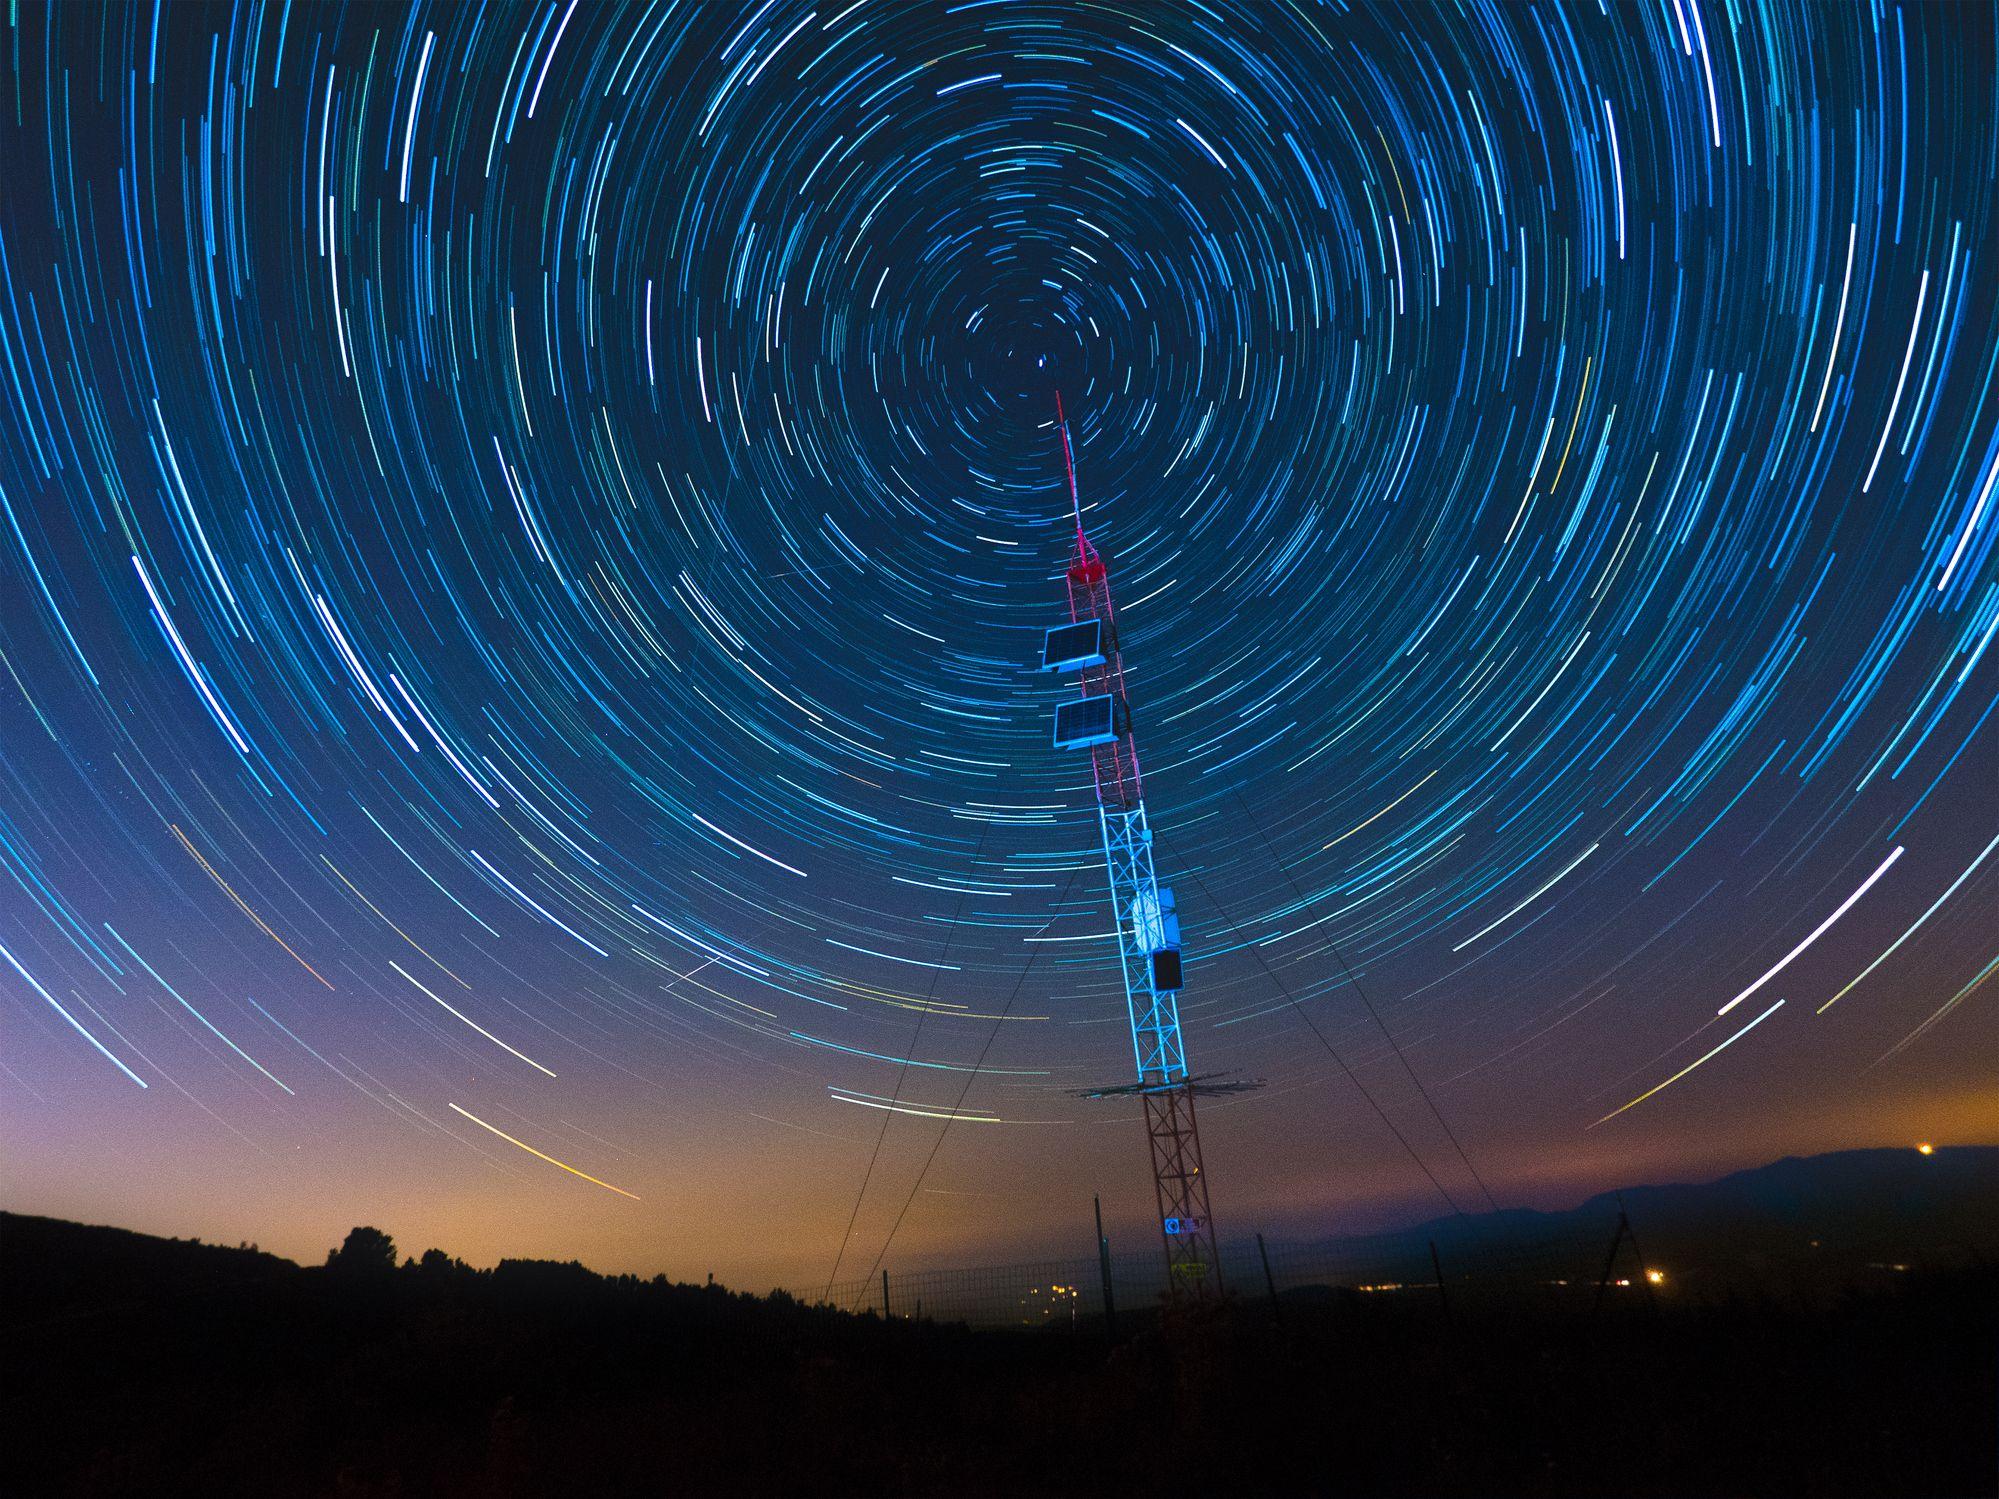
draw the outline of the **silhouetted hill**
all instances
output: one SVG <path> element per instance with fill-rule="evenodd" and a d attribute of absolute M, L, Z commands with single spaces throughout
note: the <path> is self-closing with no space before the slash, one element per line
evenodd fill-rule
<path fill-rule="evenodd" d="M 300 1273 L 297 1264 L 249 1246 L 233 1248 L 35 1216 L 0 1212 L 0 1276 L 7 1290 L 10 1318 L 30 1309 L 49 1316 L 77 1310 L 101 1311 L 140 1297 L 204 1294 Z"/>
<path fill-rule="evenodd" d="M 1512 1211 L 1490 1216 L 1529 1235 L 1593 1234 L 1626 1211 L 1648 1247 L 1674 1253 L 1733 1245 L 1747 1251 L 1781 1252 L 1812 1247 L 1853 1257 L 1906 1256 L 1968 1246 L 1999 1250 L 1999 1146 L 1944 1146 L 1925 1156 L 1912 1149 L 1862 1149 L 1786 1158 L 1707 1182 L 1636 1186 L 1598 1195 L 1565 1212 Z M 1463 1233 L 1467 1227 L 1452 1220 L 1436 1220 L 1414 1232 L 1434 1237 Z"/>
<path fill-rule="evenodd" d="M 1999 1262 L 1999 1146 L 1943 1146 L 1926 1156 L 1913 1149 L 1862 1149 L 1783 1159 L 1706 1182 L 1632 1186 L 1594 1196 L 1568 1210 L 1515 1209 L 1432 1219 L 1407 1229 L 1372 1235 L 1285 1241 L 1287 1251 L 1383 1276 L 1430 1279 L 1429 1246 L 1436 1244 L 1451 1278 L 1558 1273 L 1558 1265 L 1594 1280 L 1622 1211 L 1649 1265 L 1668 1267 L 1678 1293 L 1722 1295 L 1772 1291 L 1825 1296 L 1912 1266 Z M 1255 1263 L 1255 1249 L 1237 1247 L 1236 1263 Z"/>

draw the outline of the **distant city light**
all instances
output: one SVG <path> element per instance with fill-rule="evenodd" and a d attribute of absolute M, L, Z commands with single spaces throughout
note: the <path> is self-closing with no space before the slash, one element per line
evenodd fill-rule
<path fill-rule="evenodd" d="M 1647 1269 L 1646 1278 L 1649 1283 L 1656 1286 L 1664 1283 L 1665 1279 L 1664 1273 L 1657 1269 Z"/>
<path fill-rule="evenodd" d="M 1929 1156 L 1933 1154 L 1935 1148 L 1933 1144 L 1927 1141 L 1918 1144 L 1916 1147 L 1920 1155 Z"/>

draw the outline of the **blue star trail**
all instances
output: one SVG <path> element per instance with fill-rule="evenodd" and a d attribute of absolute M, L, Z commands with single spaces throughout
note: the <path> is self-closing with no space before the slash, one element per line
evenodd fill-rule
<path fill-rule="evenodd" d="M 917 1140 L 962 1117 L 933 1180 L 991 1185 L 1126 1127 L 1074 1095 L 1120 1075 L 1124 1019 L 1087 764 L 1048 749 L 1059 682 L 1032 671 L 1070 543 L 1053 393 L 1067 401 L 1085 521 L 1118 574 L 1125 657 L 1164 857 L 1183 877 L 1189 1049 L 1268 1088 L 1215 1105 L 1212 1148 L 1245 1195 L 1336 1202 L 1356 1161 L 1405 1190 L 1408 1170 L 1300 1009 L 1443 1171 L 1442 1117 L 1497 1180 L 1529 1181 L 1611 1149 L 1660 1162 L 1975 1118 L 1999 1050 L 1999 726 L 1999 48 L 1990 4 L 1339 3 L 274 4 L 11 7 L 0 68 L 0 1016 L 23 1181 L 105 1185 L 136 1150 L 172 1185 L 405 1177 L 559 1222 L 686 1208 L 760 1179 L 773 1236 L 829 1242 L 883 1107 Z"/>

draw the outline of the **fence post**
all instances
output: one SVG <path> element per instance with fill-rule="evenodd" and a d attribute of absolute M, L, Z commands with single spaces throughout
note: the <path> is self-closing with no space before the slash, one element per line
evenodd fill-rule
<path fill-rule="evenodd" d="M 1274 1320 L 1281 1320 L 1281 1310 L 1263 1234 L 1259 1231 L 1255 1236 Z"/>
<path fill-rule="evenodd" d="M 1116 1317 L 1108 1240 L 1103 1231 L 1100 1195 L 1093 1195 L 1102 1297 L 1106 1326 L 1107 1336 L 1114 1340 L 1116 1336 Z"/>
<path fill-rule="evenodd" d="M 890 1316 L 889 1272 L 884 1268 L 881 1273 L 882 1277 L 882 1314 L 885 1322 Z"/>

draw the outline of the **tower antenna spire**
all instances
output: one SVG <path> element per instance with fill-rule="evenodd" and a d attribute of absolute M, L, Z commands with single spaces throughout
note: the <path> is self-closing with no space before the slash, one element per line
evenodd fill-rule
<path fill-rule="evenodd" d="M 1059 429 L 1064 459 L 1067 484 L 1072 501 L 1072 510 L 1075 520 L 1078 556 L 1085 552 L 1087 546 L 1080 514 L 1080 503 L 1069 433 L 1059 388 L 1055 393 Z"/>

